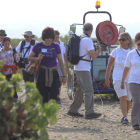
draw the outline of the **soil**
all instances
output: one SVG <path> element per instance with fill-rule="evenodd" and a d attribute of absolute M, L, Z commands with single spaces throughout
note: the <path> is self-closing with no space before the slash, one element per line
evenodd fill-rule
<path fill-rule="evenodd" d="M 122 116 L 121 110 L 120 108 L 119 101 L 110 97 L 111 96 L 103 97 L 102 100 L 104 102 L 101 102 L 101 97 L 98 95 L 94 95 L 94 99 L 95 105 L 94 103 L 95 112 L 102 113 L 101 117 L 97 119 L 92 119 L 88 120 L 83 117 L 84 118 L 79 118 L 68 116 L 67 114 L 70 104 L 71 106 L 72 100 L 68 99 L 67 92 L 67 88 L 66 86 L 62 86 L 61 93 L 61 103 L 59 106 L 59 111 L 57 114 L 57 123 L 51 126 L 46 127 L 49 134 L 50 140 L 140 140 L 140 131 L 138 130 L 133 130 L 132 126 L 131 125 L 131 108 L 128 115 L 129 123 L 128 125 L 123 125 L 120 123 Z M 80 113 L 84 114 L 84 102 L 79 110 Z M 24 85 L 22 82 L 22 89 L 21 93 L 24 89 Z"/>
<path fill-rule="evenodd" d="M 130 109 L 128 117 L 129 121 L 129 125 L 123 125 L 120 123 L 122 116 L 121 110 L 120 108 L 119 101 L 115 99 L 108 97 L 106 97 L 102 98 L 103 104 L 99 95 L 94 95 L 94 99 L 95 103 L 94 105 L 95 109 L 95 112 L 103 113 L 102 114 L 101 118 L 88 120 L 83 117 L 84 118 L 79 118 L 68 116 L 67 113 L 68 109 L 72 102 L 73 101 L 69 99 L 67 95 L 67 90 L 66 86 L 62 86 L 61 95 L 61 102 L 62 102 L 59 106 L 59 111 L 57 115 L 57 119 L 58 119 L 56 124 L 52 126 L 48 126 L 47 129 L 48 132 L 50 137 L 50 140 L 62 140 L 60 139 L 67 140 L 140 140 L 140 131 L 136 130 L 133 130 L 132 126 L 131 125 L 131 109 Z M 84 103 L 80 108 L 79 112 L 84 114 Z"/>

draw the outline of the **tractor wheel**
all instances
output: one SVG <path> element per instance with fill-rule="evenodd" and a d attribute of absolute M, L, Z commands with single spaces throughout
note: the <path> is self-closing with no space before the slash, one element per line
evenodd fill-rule
<path fill-rule="evenodd" d="M 76 92 L 76 76 L 74 72 L 74 70 L 71 66 L 69 69 L 69 73 L 67 77 L 67 90 L 68 96 L 70 100 L 73 100 L 75 92 Z"/>

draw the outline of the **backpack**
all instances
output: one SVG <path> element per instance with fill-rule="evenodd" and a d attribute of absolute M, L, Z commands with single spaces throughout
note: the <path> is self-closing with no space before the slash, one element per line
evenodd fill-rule
<path fill-rule="evenodd" d="M 22 53 L 23 47 L 24 47 L 26 42 L 24 41 L 26 40 L 23 40 L 20 47 L 20 53 Z M 31 43 L 31 46 L 35 45 L 35 40 L 32 39 L 30 45 Z"/>
<path fill-rule="evenodd" d="M 66 46 L 66 55 L 67 59 L 71 64 L 76 65 L 79 63 L 79 59 L 80 60 L 91 62 L 91 60 L 81 59 L 88 54 L 88 53 L 83 56 L 79 56 L 79 50 L 80 44 L 80 40 L 86 36 L 78 36 L 75 34 L 73 34 L 70 38 Z"/>

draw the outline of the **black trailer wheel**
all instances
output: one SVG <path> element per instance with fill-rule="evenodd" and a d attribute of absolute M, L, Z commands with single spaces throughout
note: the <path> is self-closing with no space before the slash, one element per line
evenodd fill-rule
<path fill-rule="evenodd" d="M 71 66 L 69 69 L 69 73 L 67 77 L 67 93 L 70 100 L 73 100 L 75 92 L 76 92 L 76 76 L 74 72 L 74 70 Z"/>

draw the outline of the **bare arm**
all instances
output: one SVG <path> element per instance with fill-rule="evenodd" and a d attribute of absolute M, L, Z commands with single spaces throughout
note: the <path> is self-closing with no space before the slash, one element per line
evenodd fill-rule
<path fill-rule="evenodd" d="M 108 87 L 110 87 L 110 83 L 109 79 L 112 68 L 113 64 L 114 64 L 115 58 L 114 58 L 111 56 L 110 56 L 108 64 L 106 70 L 105 83 Z"/>
<path fill-rule="evenodd" d="M 59 54 L 57 56 L 61 70 L 64 77 L 62 77 L 62 83 L 65 84 L 66 83 L 66 79 L 64 66 L 62 58 L 62 56 L 63 55 Z"/>
<path fill-rule="evenodd" d="M 41 54 L 40 53 L 38 57 L 35 57 L 36 54 L 32 51 L 31 52 L 28 57 L 28 60 L 34 62 L 38 60 L 43 58 L 43 55 Z"/>
<path fill-rule="evenodd" d="M 67 66 L 68 66 L 68 62 L 66 58 L 66 54 L 64 54 L 64 60 Z"/>
<path fill-rule="evenodd" d="M 63 62 L 62 57 L 61 53 L 60 55 L 59 53 L 57 56 L 59 63 L 63 76 L 65 76 L 65 71 Z"/>
<path fill-rule="evenodd" d="M 92 59 L 93 59 L 97 58 L 99 54 L 101 51 L 101 47 L 99 46 L 100 47 L 96 48 L 98 50 L 94 51 L 96 50 L 91 50 L 87 52 L 90 54 L 90 55 Z"/>
<path fill-rule="evenodd" d="M 130 70 L 130 68 L 129 67 L 125 67 L 123 71 L 122 80 L 122 82 L 124 82 L 126 78 L 127 77 Z"/>
<path fill-rule="evenodd" d="M 122 79 L 121 84 L 121 89 L 122 89 L 126 88 L 124 86 L 124 82 L 126 78 L 127 77 L 130 70 L 130 67 L 125 67 L 123 71 Z"/>

